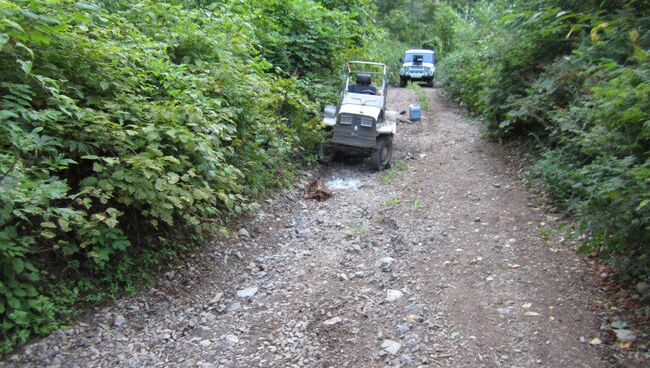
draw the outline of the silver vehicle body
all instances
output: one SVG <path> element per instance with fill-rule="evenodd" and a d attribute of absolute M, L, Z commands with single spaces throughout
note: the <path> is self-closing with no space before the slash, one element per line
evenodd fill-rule
<path fill-rule="evenodd" d="M 329 105 L 325 107 L 323 124 L 330 137 L 322 146 L 331 152 L 353 155 L 370 155 L 378 149 L 382 150 L 386 139 L 392 151 L 392 136 L 396 133 L 397 113 L 386 110 L 386 100 L 388 88 L 388 69 L 386 65 L 381 63 L 361 61 L 349 61 L 344 64 L 341 71 L 341 77 L 344 83 L 340 96 L 340 105 Z M 360 75 L 365 75 L 374 80 L 375 83 L 362 93 L 354 92 L 354 88 L 350 88 L 354 78 Z M 389 165 L 390 157 L 387 164 L 379 164 L 379 169 Z"/>
<path fill-rule="evenodd" d="M 405 82 L 412 81 L 420 81 L 430 83 L 432 83 L 436 71 L 435 64 L 435 53 L 433 50 L 421 49 L 411 49 L 406 51 L 402 60 L 402 67 L 400 70 L 400 85 L 404 86 Z M 421 57 L 423 61 L 414 62 L 414 57 L 417 56 Z"/>
<path fill-rule="evenodd" d="M 340 75 L 344 80 L 344 85 L 341 94 L 341 101 L 340 106 L 328 105 L 325 110 L 324 125 L 335 128 L 331 142 L 334 143 L 359 147 L 374 147 L 374 141 L 379 134 L 396 134 L 397 114 L 385 109 L 388 85 L 388 69 L 386 64 L 361 61 L 351 61 L 344 64 Z M 360 73 L 369 74 L 374 77 L 381 78 L 381 84 L 378 88 L 379 93 L 376 95 L 348 92 L 352 76 Z M 341 125 L 341 116 L 352 116 L 352 121 L 349 125 L 346 121 Z M 373 66 L 381 68 L 381 72 L 368 71 L 364 66 Z M 372 118 L 372 125 L 366 124 L 361 124 L 362 117 Z"/>

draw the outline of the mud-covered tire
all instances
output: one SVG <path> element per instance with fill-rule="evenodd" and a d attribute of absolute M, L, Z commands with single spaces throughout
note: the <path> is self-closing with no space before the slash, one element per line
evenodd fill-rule
<path fill-rule="evenodd" d="M 336 154 L 336 151 L 326 147 L 326 146 L 322 143 L 318 145 L 318 162 L 322 164 L 328 164 L 332 162 L 335 158 Z"/>
<path fill-rule="evenodd" d="M 399 86 L 402 88 L 406 87 L 408 80 L 407 78 L 401 77 L 400 76 L 400 81 Z"/>
<path fill-rule="evenodd" d="M 385 135 L 377 138 L 376 147 L 373 151 L 371 155 L 371 160 L 372 166 L 376 171 L 381 171 L 390 167 L 392 159 L 393 151 L 393 147 L 392 136 Z"/>

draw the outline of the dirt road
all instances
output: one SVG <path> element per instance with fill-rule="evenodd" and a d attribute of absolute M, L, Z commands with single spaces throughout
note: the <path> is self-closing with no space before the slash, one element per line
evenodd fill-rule
<path fill-rule="evenodd" d="M 9 357 L 3 364 L 12 367 L 56 365 L 75 367 L 101 366 L 152 367 L 541 367 L 604 367 L 613 364 L 604 359 L 603 347 L 588 343 L 598 336 L 601 322 L 592 312 L 598 296 L 580 258 L 548 232 L 558 219 L 538 208 L 534 199 L 523 187 L 503 148 L 480 139 L 479 124 L 448 103 L 438 89 L 426 89 L 431 108 L 420 123 L 401 124 L 395 141 L 397 162 L 389 172 L 374 173 L 365 162 L 336 163 L 313 173 L 329 184 L 335 195 L 324 203 L 303 199 L 305 183 L 263 203 L 260 211 L 242 223 L 238 238 L 214 244 L 188 260 L 187 264 L 163 275 L 155 287 L 97 311 L 67 331 L 58 332 Z M 409 89 L 392 89 L 389 95 L 391 108 L 403 110 L 417 98 Z"/>

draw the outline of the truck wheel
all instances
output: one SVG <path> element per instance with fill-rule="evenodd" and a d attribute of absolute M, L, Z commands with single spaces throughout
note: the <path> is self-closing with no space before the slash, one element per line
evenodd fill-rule
<path fill-rule="evenodd" d="M 428 79 L 427 80 L 426 86 L 429 87 L 434 87 L 434 84 L 433 77 L 432 77 Z"/>
<path fill-rule="evenodd" d="M 322 143 L 318 145 L 318 159 L 319 163 L 323 164 L 327 164 L 331 163 L 334 159 L 336 155 L 336 151 L 332 149 L 327 147 L 323 144 Z"/>
<path fill-rule="evenodd" d="M 380 171 L 390 167 L 391 162 L 392 158 L 393 150 L 392 136 L 385 135 L 377 138 L 376 147 L 372 153 L 371 158 L 372 165 L 375 170 Z"/>
<path fill-rule="evenodd" d="M 400 82 L 399 86 L 403 88 L 406 87 L 408 80 L 407 78 L 401 77 L 400 78 Z"/>

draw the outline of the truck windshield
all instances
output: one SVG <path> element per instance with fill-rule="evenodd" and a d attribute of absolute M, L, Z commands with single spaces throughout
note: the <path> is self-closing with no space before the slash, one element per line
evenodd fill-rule
<path fill-rule="evenodd" d="M 409 53 L 405 53 L 404 58 L 404 62 L 413 62 L 414 57 L 420 57 L 422 58 L 422 62 L 429 63 L 434 63 L 435 59 L 433 54 L 427 54 Z"/>

